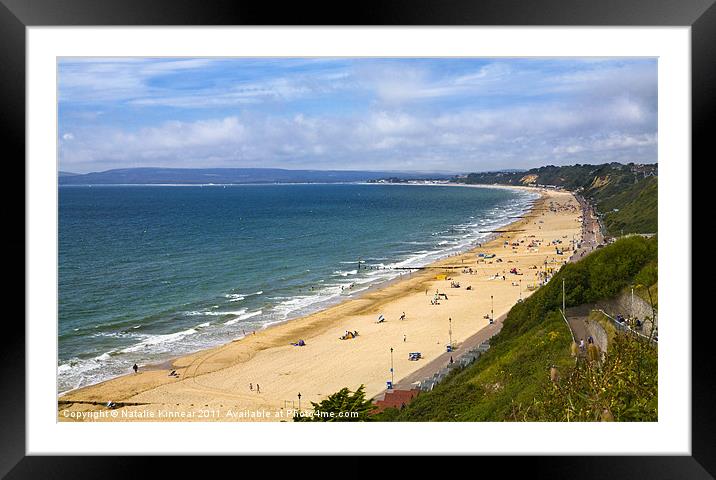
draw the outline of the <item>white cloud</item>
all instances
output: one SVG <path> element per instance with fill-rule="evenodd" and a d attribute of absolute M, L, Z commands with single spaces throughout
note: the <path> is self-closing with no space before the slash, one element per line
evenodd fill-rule
<path fill-rule="evenodd" d="M 203 75 L 212 68 L 220 70 L 228 60 L 207 58 L 171 60 L 108 58 L 104 59 L 66 59 L 61 61 L 59 80 L 60 101 L 64 103 L 89 104 L 96 102 L 118 102 L 139 106 L 164 106 L 178 108 L 212 108 L 275 101 L 291 100 L 311 94 L 320 94 L 330 90 L 346 88 L 350 83 L 345 72 L 323 72 L 313 75 L 295 74 L 257 80 L 237 75 L 228 77 L 213 85 L 203 85 L 190 89 L 174 89 L 171 84 L 163 85 L 156 80 L 189 73 Z"/>
<path fill-rule="evenodd" d="M 148 95 L 152 90 L 148 83 L 150 79 L 164 75 L 205 67 L 212 62 L 208 59 L 193 59 L 157 62 L 150 59 L 113 58 L 99 59 L 83 59 L 61 59 L 60 64 L 59 89 L 61 102 L 88 102 L 125 100 Z"/>
<path fill-rule="evenodd" d="M 201 70 L 215 65 L 207 59 L 160 62 L 141 61 L 63 62 L 60 87 L 62 101 L 71 105 L 89 103 L 92 108 L 69 112 L 74 122 L 60 141 L 60 159 L 63 170 L 83 171 L 132 166 L 176 166 L 197 167 L 264 166 L 296 168 L 349 168 L 473 170 L 506 167 L 515 168 L 547 163 L 591 163 L 605 161 L 655 161 L 657 148 L 656 63 L 588 62 L 572 71 L 547 72 L 538 61 L 519 64 L 496 60 L 453 75 L 424 65 L 390 62 L 360 63 L 327 71 L 270 75 L 263 80 L 231 78 L 194 88 L 161 89 L 155 81 L 165 75 Z M 101 108 L 108 102 L 118 102 L 128 109 L 170 107 L 184 116 L 170 114 L 134 127 L 123 122 L 105 123 L 112 110 Z M 310 110 L 311 101 L 323 105 L 324 110 Z M 362 104 L 344 108 L 342 102 Z M 213 113 L 214 108 L 230 113 Z"/>
<path fill-rule="evenodd" d="M 407 168 L 407 161 L 429 168 L 461 170 L 503 166 L 506 161 L 516 162 L 512 167 L 527 166 L 532 161 L 572 160 L 586 163 L 591 157 L 608 160 L 605 153 L 618 151 L 620 156 L 632 152 L 634 161 L 650 161 L 655 158 L 657 141 L 655 132 L 624 129 L 617 120 L 618 129 L 603 130 L 602 126 L 610 124 L 611 112 L 607 109 L 576 112 L 567 106 L 505 108 L 488 112 L 462 111 L 438 116 L 383 110 L 347 119 L 303 114 L 287 117 L 275 117 L 268 115 L 246 115 L 188 122 L 172 121 L 133 132 L 119 129 L 85 129 L 72 145 L 62 144 L 61 151 L 63 168 L 71 171 L 74 164 L 81 170 L 83 165 L 97 163 L 109 169 L 130 161 L 135 165 L 158 166 L 274 166 L 322 168 Z"/>

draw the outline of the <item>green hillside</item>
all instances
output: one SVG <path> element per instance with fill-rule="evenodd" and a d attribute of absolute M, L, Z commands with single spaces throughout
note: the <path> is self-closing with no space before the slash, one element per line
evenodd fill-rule
<path fill-rule="evenodd" d="M 594 204 L 597 210 L 603 217 L 603 222 L 608 234 L 615 236 L 630 233 L 657 233 L 657 165 L 644 165 L 611 163 L 600 165 L 547 166 L 520 172 L 494 172 L 472 173 L 455 181 L 471 184 L 541 185 L 558 186 L 578 193 Z"/>
<path fill-rule="evenodd" d="M 563 278 L 566 282 L 566 306 L 576 306 L 614 297 L 631 283 L 655 284 L 656 280 L 657 238 L 627 237 L 596 251 L 577 263 L 565 265 L 551 281 L 509 312 L 501 332 L 492 339 L 490 349 L 475 364 L 452 374 L 430 392 L 423 393 L 402 410 L 388 409 L 377 417 L 384 421 L 489 421 L 544 420 L 594 420 L 595 405 L 606 405 L 615 420 L 640 420 L 656 418 L 656 353 L 647 346 L 633 345 L 631 338 L 617 344 L 597 373 L 591 370 L 595 365 L 575 365 L 570 353 L 572 341 L 570 332 L 560 314 Z M 555 391 L 549 379 L 549 369 L 555 364 L 563 374 L 565 389 L 572 388 L 567 393 Z M 635 383 L 633 376 L 638 369 L 640 379 Z M 638 357 L 632 353 L 639 348 Z"/>
<path fill-rule="evenodd" d="M 644 233 L 656 233 L 658 221 L 658 188 L 657 177 L 650 177 L 612 196 L 597 201 L 597 207 L 602 214 L 602 220 L 608 231 L 613 234 Z"/>

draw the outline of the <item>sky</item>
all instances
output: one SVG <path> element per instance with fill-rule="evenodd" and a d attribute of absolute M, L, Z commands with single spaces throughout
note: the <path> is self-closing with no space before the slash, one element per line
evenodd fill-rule
<path fill-rule="evenodd" d="M 262 167 L 304 169 L 426 171 L 455 173 L 581 163 L 629 162 L 652 163 L 657 162 L 657 60 L 625 58 L 521 59 L 485 58 L 64 58 L 58 60 L 58 133 L 60 170 L 78 173 L 136 167 L 208 168 L 223 167 Z"/>

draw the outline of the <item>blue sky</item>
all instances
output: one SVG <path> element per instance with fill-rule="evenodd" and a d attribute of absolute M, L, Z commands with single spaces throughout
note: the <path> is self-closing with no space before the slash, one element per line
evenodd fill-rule
<path fill-rule="evenodd" d="M 60 170 L 80 173 L 130 167 L 259 167 L 463 172 L 580 163 L 627 162 L 652 163 L 657 161 L 657 59 L 377 59 L 285 58 L 281 59 L 151 58 L 68 58 L 59 60 L 59 128 Z"/>

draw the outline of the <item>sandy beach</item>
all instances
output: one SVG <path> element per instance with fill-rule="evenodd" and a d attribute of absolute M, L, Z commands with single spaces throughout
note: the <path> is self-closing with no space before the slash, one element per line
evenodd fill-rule
<path fill-rule="evenodd" d="M 390 378 L 391 348 L 393 348 L 394 379 L 397 384 L 446 351 L 451 320 L 453 345 L 459 347 L 460 343 L 489 325 L 489 314 L 497 318 L 506 313 L 519 299 L 528 297 L 551 270 L 556 270 L 572 256 L 572 242 L 581 240 L 581 211 L 577 200 L 568 192 L 541 190 L 541 198 L 535 202 L 530 213 L 497 232 L 492 240 L 467 252 L 440 260 L 422 269 L 404 273 L 401 278 L 385 286 L 313 314 L 264 329 L 225 345 L 179 358 L 160 366 L 140 368 L 139 372 L 69 392 L 59 398 L 59 421 L 271 421 L 290 420 L 290 410 L 297 407 L 300 392 L 302 409 L 345 387 L 353 390 L 364 384 L 368 398 L 381 394 Z M 344 340 L 339 339 L 347 331 L 359 331 L 356 338 Z M 421 352 L 422 359 L 414 362 L 408 359 L 409 352 Z M 447 296 L 434 305 L 436 291 Z M 109 400 L 119 405 L 111 411 L 105 406 Z M 299 340 L 305 340 L 305 346 L 292 346 Z M 179 376 L 168 376 L 173 369 Z M 381 314 L 386 321 L 376 322 Z"/>

